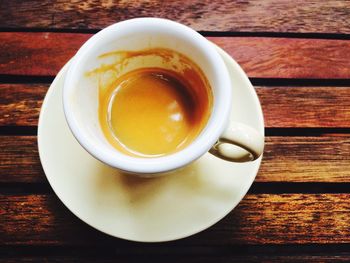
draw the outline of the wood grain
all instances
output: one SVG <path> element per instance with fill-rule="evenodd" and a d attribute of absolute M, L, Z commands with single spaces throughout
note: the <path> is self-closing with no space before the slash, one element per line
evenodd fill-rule
<path fill-rule="evenodd" d="M 266 128 L 333 128 L 337 127 L 350 128 L 350 88 L 345 87 L 267 87 L 257 86 L 256 91 L 260 100 L 264 114 L 265 124 Z M 2 95 L 0 98 L 0 126 L 36 126 L 37 124 L 41 105 L 49 85 L 45 84 L 0 84 L 0 92 Z"/>
<path fill-rule="evenodd" d="M 256 181 L 261 182 L 350 182 L 350 135 L 326 137 L 287 137 L 281 136 L 267 137 L 266 142 L 263 160 Z M 2 136 L 0 142 L 0 179 L 0 183 L 47 183 L 46 179 L 41 167 L 40 161 L 38 155 L 36 136 Z"/>
<path fill-rule="evenodd" d="M 38 122 L 39 115 L 42 103 L 45 95 L 48 89 L 48 84 L 0 84 L 0 125 L 5 126 L 36 126 Z"/>
<path fill-rule="evenodd" d="M 286 128 L 291 127 L 296 128 L 319 127 L 326 127 L 330 128 L 335 127 L 350 127 L 350 87 L 261 87 L 256 87 L 256 91 L 262 106 L 266 127 L 281 127 Z"/>
<path fill-rule="evenodd" d="M 197 30 L 208 31 L 266 32 L 330 33 L 350 33 L 350 4 L 348 0 L 343 1 L 331 0 L 325 1 L 319 0 L 301 1 L 303 0 L 289 1 L 266 0 L 262 1 L 255 0 L 249 1 L 231 1 L 227 0 L 219 1 L 184 1 L 176 0 L 164 2 L 159 0 L 125 1 L 104 1 L 84 0 L 70 1 L 66 0 L 56 1 L 37 1 L 33 0 L 27 1 L 14 0 L 16 1 L 0 1 L 0 26 L 4 28 L 10 28 L 79 29 L 99 29 L 116 22 L 127 19 L 146 16 L 168 18 L 185 24 Z"/>
<path fill-rule="evenodd" d="M 241 256 L 237 255 L 233 252 L 226 254 L 219 251 L 215 253 L 215 249 L 211 248 L 212 254 L 209 255 L 205 254 L 203 247 L 203 253 L 198 254 L 181 254 L 182 250 L 178 250 L 177 252 L 169 254 L 167 256 L 166 262 L 202 262 L 206 263 L 213 262 L 213 263 L 222 262 L 228 263 L 235 262 L 245 263 L 246 262 L 267 263 L 271 262 L 282 263 L 319 263 L 350 262 L 350 256 L 348 253 L 327 255 L 307 254 L 290 256 L 292 255 L 253 255 Z M 147 254 L 147 260 L 145 260 L 145 255 L 134 254 L 126 255 L 120 255 L 114 252 L 113 256 L 106 256 L 105 252 L 102 256 L 87 257 L 86 255 L 78 256 L 47 256 L 35 257 L 31 256 L 21 257 L 15 257 L 2 259 L 2 263 L 9 263 L 32 262 L 38 263 L 57 262 L 72 263 L 83 261 L 87 263 L 96 262 L 104 263 L 125 262 L 164 262 L 164 257 L 161 250 L 156 253 L 151 255 Z"/>
<path fill-rule="evenodd" d="M 20 126 L 37 126 L 39 111 L 49 84 L 0 84 L 0 129 L 3 133 L 0 140 L 0 182 L 2 189 L 0 196 L 0 233 L 1 262 L 116 262 L 138 262 L 143 261 L 164 262 L 165 257 L 172 262 L 350 262 L 350 254 L 339 252 L 338 246 L 350 244 L 350 193 L 294 194 L 258 194 L 254 191 L 247 195 L 237 208 L 217 224 L 205 231 L 187 239 L 161 244 L 145 244 L 133 243 L 110 237 L 95 230 L 78 219 L 60 202 L 49 187 L 39 160 L 36 136 L 5 136 L 3 132 L 12 127 L 16 130 Z M 158 16 L 181 22 L 207 34 L 209 30 L 224 36 L 236 31 L 240 35 L 283 36 L 283 33 L 316 33 L 312 36 L 346 38 L 350 32 L 350 0 L 320 0 L 300 1 L 257 0 L 245 1 L 161 1 L 157 0 L 127 1 L 64 0 L 24 1 L 0 1 L 0 31 L 67 30 L 74 32 L 93 32 L 112 23 L 133 17 L 148 16 Z M 347 83 L 350 78 L 350 42 L 346 40 L 256 37 L 207 37 L 234 57 L 251 78 L 316 79 L 343 79 L 341 83 Z M 275 182 L 346 183 L 350 183 L 350 133 L 316 136 L 267 136 L 264 158 L 256 182 L 262 187 Z M 256 87 L 262 105 L 267 128 L 342 128 L 348 130 L 350 126 L 350 87 L 288 87 Z M 0 32 L 0 79 L 4 82 L 10 79 L 21 81 L 41 79 L 36 77 L 55 76 L 59 70 L 91 35 L 75 33 L 50 33 Z M 315 243 L 320 247 L 317 253 L 298 252 L 299 247 L 315 247 Z M 278 249 L 289 247 L 287 254 Z M 260 254 L 254 253 L 257 247 L 261 249 Z M 323 246 L 331 249 L 321 252 Z M 56 249 L 61 253 L 50 253 Z"/>
<path fill-rule="evenodd" d="M 278 38 L 236 37 L 238 38 L 226 37 L 208 37 L 208 39 L 222 48 L 238 62 L 250 78 L 302 78 L 309 79 L 350 78 L 350 41 L 338 40 L 304 39 Z"/>
<path fill-rule="evenodd" d="M 316 243 L 321 244 L 350 243 L 350 194 L 284 194 L 278 195 L 260 194 L 258 195 L 247 195 L 237 208 L 220 222 L 209 229 L 193 237 L 180 241 L 175 242 L 179 247 L 187 245 L 224 246 L 236 244 L 305 244 Z M 104 246 L 110 244 L 118 245 L 119 248 L 135 248 L 145 246 L 141 243 L 130 247 L 128 242 L 113 238 L 98 232 L 80 221 L 67 210 L 54 195 L 26 195 L 24 196 L 1 196 L 0 205 L 3 209 L 2 220 L 2 241 L 4 245 L 85 245 Z M 153 245 L 161 247 L 162 243 Z"/>
<path fill-rule="evenodd" d="M 27 75 L 41 76 L 56 75 L 61 68 L 71 59 L 79 48 L 91 35 L 79 34 L 49 33 L 0 33 L 0 48 L 2 52 L 0 58 L 0 74 Z"/>
<path fill-rule="evenodd" d="M 350 41 L 342 40 L 303 39 L 283 38 L 251 37 L 208 37 L 208 39 L 226 50 L 242 67 L 251 78 L 274 78 L 337 79 L 343 79 L 350 78 Z M 59 70 L 75 53 L 79 48 L 91 35 L 87 34 L 57 33 L 24 33 L 2 32 L 0 36 L 0 47 L 2 51 L 0 58 L 0 74 L 42 76 L 55 76 Z"/>
<path fill-rule="evenodd" d="M 338 137 L 275 137 L 267 137 L 264 152 L 263 161 L 256 179 L 257 182 L 267 182 L 271 181 L 276 182 L 350 182 L 350 135 Z"/>
<path fill-rule="evenodd" d="M 37 141 L 36 136 L 2 136 L 0 142 L 0 183 L 25 182 L 27 183 L 32 182 L 47 182 L 40 161 L 38 151 Z"/>

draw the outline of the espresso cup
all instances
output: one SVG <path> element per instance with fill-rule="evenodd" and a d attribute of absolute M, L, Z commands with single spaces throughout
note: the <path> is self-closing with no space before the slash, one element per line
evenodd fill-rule
<path fill-rule="evenodd" d="M 260 157 L 263 151 L 264 139 L 262 135 L 254 129 L 242 123 L 230 122 L 230 116 L 232 100 L 232 85 L 227 67 L 217 50 L 215 46 L 191 28 L 169 20 L 157 18 L 137 18 L 114 24 L 104 29 L 93 36 L 83 45 L 72 59 L 65 79 L 63 91 L 63 103 L 65 116 L 69 127 L 77 140 L 92 156 L 108 165 L 128 173 L 133 173 L 141 175 L 154 175 L 164 174 L 187 165 L 209 152 L 224 160 L 236 162 L 252 161 Z M 107 79 L 94 77 L 95 69 L 107 68 L 117 60 L 115 54 L 121 51 L 135 52 L 152 49 L 165 49 L 185 56 L 198 66 L 208 81 L 212 95 L 212 101 L 210 115 L 201 132 L 184 148 L 174 153 L 147 158 L 128 155 L 112 146 L 103 132 L 99 120 L 99 84 Z M 150 67 L 157 67 L 167 69 L 172 67 L 177 68 L 169 59 L 159 61 L 159 57 L 152 60 L 152 56 L 145 59 L 136 60 L 131 63 L 122 63 L 118 70 L 120 75 L 131 70 Z M 242 156 L 242 151 L 237 151 L 237 146 L 245 150 L 246 154 Z"/>

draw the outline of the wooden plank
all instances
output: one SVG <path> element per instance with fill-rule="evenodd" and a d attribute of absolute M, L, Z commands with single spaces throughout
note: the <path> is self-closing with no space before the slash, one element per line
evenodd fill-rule
<path fill-rule="evenodd" d="M 257 182 L 346 182 L 350 182 L 350 135 L 343 136 L 323 137 L 266 137 L 266 143 L 264 151 L 263 161 L 256 179 Z"/>
<path fill-rule="evenodd" d="M 232 57 L 236 59 L 251 78 L 294 78 L 339 79 L 350 78 L 350 41 L 344 40 L 276 38 L 258 37 L 208 37 L 208 39 L 225 49 Z M 56 75 L 59 70 L 75 53 L 78 49 L 91 35 L 87 34 L 57 33 L 24 33 L 2 32 L 0 36 L 0 46 L 2 53 L 0 60 L 0 74 L 46 76 Z"/>
<path fill-rule="evenodd" d="M 312 243 L 325 244 L 350 243 L 350 194 L 259 194 L 257 195 L 247 195 L 238 207 L 220 222 L 209 229 L 193 237 L 176 242 L 178 246 L 187 245 L 225 246 L 236 244 L 308 244 Z M 47 195 L 24 195 L 20 196 L 1 196 L 0 205 L 3 209 L 2 220 L 2 235 L 3 245 L 91 245 L 96 246 L 112 244 L 122 248 L 130 243 L 102 234 L 83 223 L 66 209 L 55 196 Z M 135 248 L 144 245 L 135 243 Z"/>
<path fill-rule="evenodd" d="M 256 91 L 259 97 L 263 110 L 266 127 L 300 128 L 313 127 L 326 127 L 328 128 L 341 127 L 345 128 L 350 127 L 350 87 L 292 87 L 257 87 Z"/>
<path fill-rule="evenodd" d="M 264 32 L 334 33 L 350 33 L 350 4 L 348 0 L 342 1 L 333 0 L 287 1 L 266 0 L 262 1 L 255 0 L 249 1 L 212 1 L 208 0 L 200 1 L 195 0 L 187 1 L 176 0 L 165 2 L 159 0 L 127 1 L 85 1 L 81 0 L 73 1 L 66 0 L 60 1 L 37 1 L 33 0 L 27 1 L 1 1 L 0 6 L 0 26 L 6 28 L 40 28 L 59 29 L 63 28 L 76 29 L 99 29 L 115 22 L 136 17 L 159 17 L 171 19 L 185 24 L 197 30 L 212 31 Z"/>
<path fill-rule="evenodd" d="M 76 52 L 79 48 L 91 35 L 81 34 L 49 33 L 0 33 L 0 47 L 1 51 L 0 62 L 0 74 L 24 75 L 39 76 L 53 76 L 57 74 L 59 70 L 63 67 Z"/>
<path fill-rule="evenodd" d="M 256 180 L 258 182 L 350 182 L 350 135 L 343 136 L 301 137 L 278 136 L 266 137 L 266 142 L 263 161 Z M 2 136 L 0 142 L 0 179 L 0 183 L 34 183 L 46 182 L 45 176 L 42 170 L 38 154 L 36 136 Z"/>
<path fill-rule="evenodd" d="M 48 84 L 0 84 L 0 125 L 5 126 L 37 126 L 40 111 L 43 100 L 48 88 Z"/>
<path fill-rule="evenodd" d="M 7 183 L 20 182 L 25 183 L 42 182 L 46 182 L 46 178 L 43 171 L 40 161 L 38 151 L 37 141 L 36 136 L 2 136 L 0 142 L 0 183 Z"/>
<path fill-rule="evenodd" d="M 224 262 L 228 263 L 233 262 L 265 262 L 288 263 L 317 263 L 321 262 L 325 263 L 344 262 L 350 262 L 350 255 L 346 253 L 342 254 L 320 255 L 307 254 L 290 256 L 292 255 L 254 255 L 240 256 L 233 253 L 228 254 L 216 252 L 215 254 L 207 255 L 205 253 L 206 248 L 202 248 L 203 253 L 197 254 L 181 254 L 182 250 L 180 249 L 176 252 L 170 252 L 167 250 L 166 262 L 200 262 L 209 263 Z M 86 252 L 82 253 L 85 255 L 67 256 L 62 255 L 58 256 L 44 256 L 38 257 L 31 256 L 6 258 L 2 259 L 2 263 L 13 263 L 28 262 L 43 263 L 51 262 L 60 263 L 58 262 L 71 263 L 80 262 L 83 260 L 87 263 L 97 262 L 104 263 L 121 262 L 145 262 L 145 255 L 137 255 L 133 254 L 127 255 L 120 255 L 114 252 L 113 256 L 106 256 L 106 252 L 102 255 L 91 257 L 86 257 Z M 155 254 L 147 255 L 148 262 L 164 262 L 163 250 L 161 248 Z M 216 250 L 211 247 L 211 251 Z"/>
<path fill-rule="evenodd" d="M 263 109 L 266 128 L 305 128 L 309 127 L 318 128 L 333 128 L 337 127 L 350 128 L 350 88 L 345 87 L 265 87 L 259 86 L 255 88 L 258 95 Z M 0 98 L 0 126 L 36 126 L 42 102 L 49 85 L 41 84 L 0 84 L 0 92 L 2 95 Z"/>

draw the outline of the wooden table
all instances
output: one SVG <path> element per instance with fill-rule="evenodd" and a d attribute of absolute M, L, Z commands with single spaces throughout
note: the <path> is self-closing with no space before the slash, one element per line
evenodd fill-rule
<path fill-rule="evenodd" d="M 180 262 L 184 261 L 197 262 L 323 262 L 350 261 L 350 1 L 323 0 L 207 1 L 121 1 L 117 4 L 112 1 L 2 1 L 0 3 L 0 156 L 1 262 L 96 262 L 126 262 L 133 261 Z M 216 225 L 201 233 L 179 241 L 157 244 L 134 243 L 107 236 L 83 223 L 62 205 L 48 183 L 39 162 L 36 136 L 39 111 L 47 89 L 59 70 L 91 35 L 111 23 L 138 16 L 157 16 L 175 20 L 192 27 L 223 48 L 236 59 L 247 73 L 256 89 L 263 108 L 266 127 L 266 146 L 264 158 L 257 178 L 248 194 L 237 208 Z"/>

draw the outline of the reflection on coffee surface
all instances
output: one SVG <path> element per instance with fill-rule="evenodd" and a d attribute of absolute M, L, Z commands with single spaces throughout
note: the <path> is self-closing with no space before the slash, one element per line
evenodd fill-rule
<path fill-rule="evenodd" d="M 179 53 L 166 49 L 157 48 L 134 52 L 132 51 L 113 52 L 100 56 L 108 59 L 110 64 L 104 64 L 99 68 L 87 74 L 97 74 L 99 81 L 99 121 L 103 132 L 109 143 L 122 153 L 137 157 L 157 157 L 167 155 L 183 149 L 196 139 L 206 125 L 210 116 L 212 105 L 212 92 L 208 82 L 200 68 L 187 57 Z"/>

